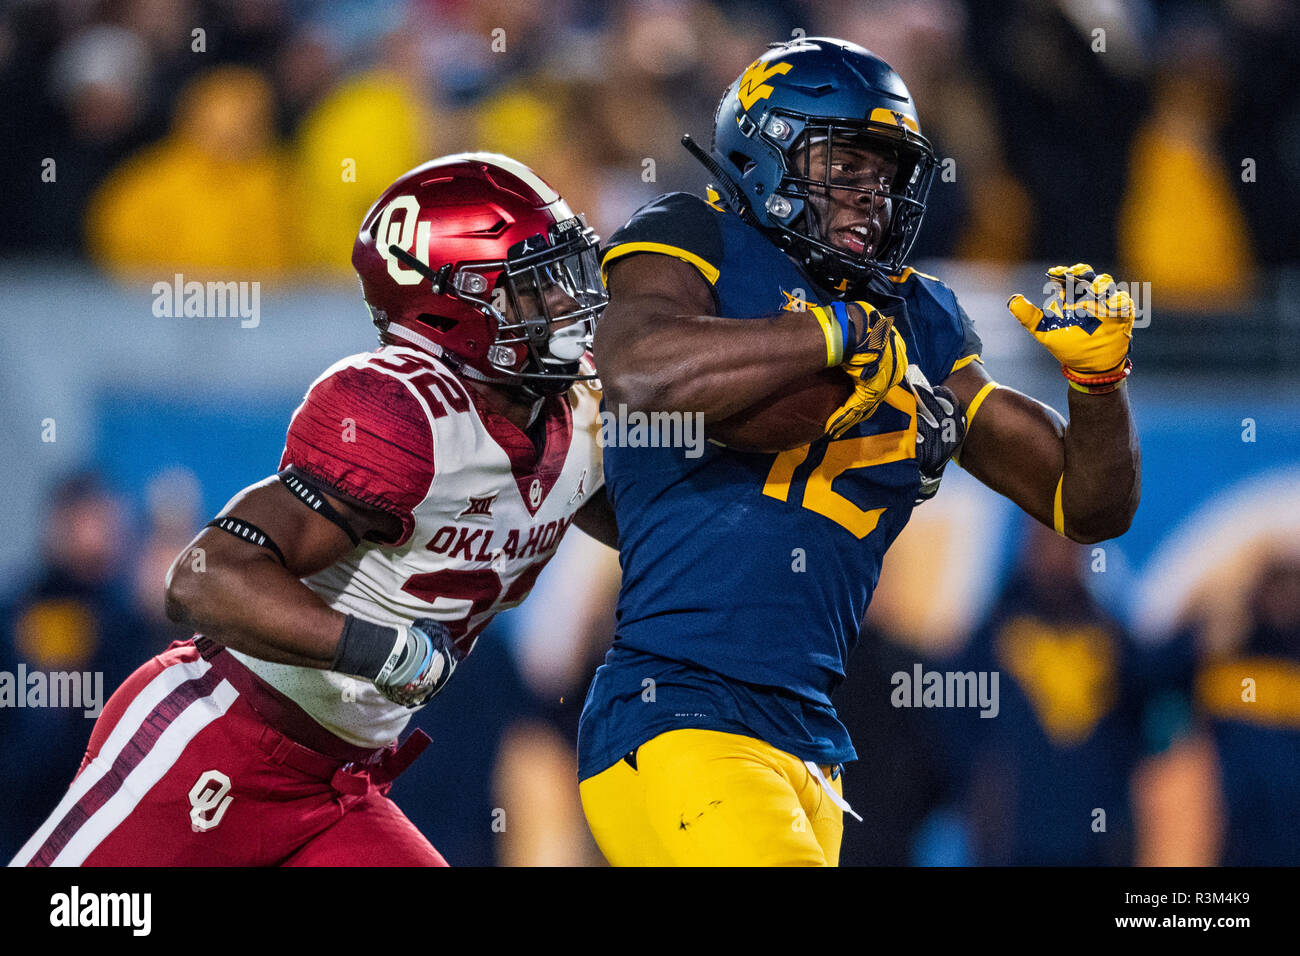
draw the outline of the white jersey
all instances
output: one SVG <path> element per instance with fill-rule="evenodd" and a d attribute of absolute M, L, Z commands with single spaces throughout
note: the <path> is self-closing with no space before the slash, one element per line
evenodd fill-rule
<path fill-rule="evenodd" d="M 580 508 L 603 484 L 599 437 L 599 392 L 595 383 L 581 383 L 543 405 L 545 440 L 540 454 L 518 428 L 479 404 L 472 390 L 438 359 L 409 347 L 389 346 L 341 360 L 314 382 L 291 423 L 281 464 L 315 484 L 390 512 L 402 520 L 402 538 L 386 544 L 365 540 L 348 556 L 304 581 L 333 608 L 380 624 L 397 625 L 428 617 L 446 622 L 462 656 L 495 614 L 522 602 Z M 247 667 L 294 701 L 331 732 L 357 746 L 383 747 L 396 739 L 413 712 L 382 697 L 371 682 L 330 671 L 272 663 L 234 652 Z"/>

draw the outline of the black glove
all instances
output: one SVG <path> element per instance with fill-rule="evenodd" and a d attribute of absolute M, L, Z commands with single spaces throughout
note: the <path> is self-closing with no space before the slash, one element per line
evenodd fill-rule
<path fill-rule="evenodd" d="M 937 492 L 944 469 L 952 455 L 960 449 L 966 433 L 966 421 L 951 390 L 943 386 L 931 386 L 917 365 L 910 365 L 904 380 L 916 398 L 917 456 L 921 479 L 921 484 L 915 504 L 919 504 L 933 497 Z"/>

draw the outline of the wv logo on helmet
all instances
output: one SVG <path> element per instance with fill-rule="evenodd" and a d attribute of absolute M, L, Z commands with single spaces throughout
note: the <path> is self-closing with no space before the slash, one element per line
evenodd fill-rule
<path fill-rule="evenodd" d="M 744 109 L 749 110 L 754 103 L 761 99 L 768 99 L 773 92 L 773 87 L 767 81 L 778 75 L 784 75 L 790 71 L 792 64 L 784 62 L 770 64 L 757 60 L 746 69 L 739 82 L 738 97 Z"/>

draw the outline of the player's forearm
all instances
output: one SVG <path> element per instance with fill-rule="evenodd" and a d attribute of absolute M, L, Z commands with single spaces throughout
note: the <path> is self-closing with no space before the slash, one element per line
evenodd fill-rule
<path fill-rule="evenodd" d="M 168 616 L 225 645 L 258 658 L 274 662 L 326 669 L 331 664 L 346 617 L 328 606 L 313 591 L 269 556 L 227 564 L 216 562 L 199 571 L 185 565 L 183 557 L 169 576 L 166 596 Z"/>
<path fill-rule="evenodd" d="M 1085 395 L 1071 391 L 1069 424 L 1054 409 L 1031 397 L 1005 386 L 990 392 L 972 421 L 959 457 L 962 467 L 988 486 L 1013 501 L 1034 518 L 1051 527 L 1059 526 L 1066 537 L 1081 543 L 1093 543 L 1123 534 L 1136 510 L 1140 486 L 1138 445 L 1123 387 L 1108 395 Z M 1055 507 L 1058 482 L 1062 491 L 1060 515 Z"/>
<path fill-rule="evenodd" d="M 611 312 L 618 308 L 617 325 L 637 330 L 611 340 L 597 332 L 594 355 L 608 396 L 633 410 L 701 412 L 707 421 L 723 419 L 750 406 L 786 386 L 827 367 L 826 337 L 816 320 L 805 312 L 783 312 L 766 318 L 742 319 L 666 314 L 655 300 L 636 299 L 609 307 Z"/>
<path fill-rule="evenodd" d="M 1140 495 L 1140 448 L 1129 405 L 1126 384 L 1116 390 L 1102 395 L 1085 394 L 1070 388 L 1069 401 L 1070 418 L 1064 439 L 1065 464 L 1061 490 L 1061 510 L 1067 535 L 1075 541 L 1093 543 L 1119 536 L 1128 530 L 1137 508 Z"/>

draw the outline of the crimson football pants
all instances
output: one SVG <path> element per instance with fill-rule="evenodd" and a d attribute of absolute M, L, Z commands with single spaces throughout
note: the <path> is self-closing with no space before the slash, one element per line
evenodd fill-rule
<path fill-rule="evenodd" d="M 66 796 L 9 865 L 170 866 L 448 865 L 436 850 L 386 795 L 392 781 L 429 741 L 420 730 L 402 747 L 376 751 L 355 747 L 326 731 L 290 700 L 259 679 L 221 647 L 201 638 L 177 643 L 138 669 L 111 697 L 94 725 L 87 752 Z"/>

